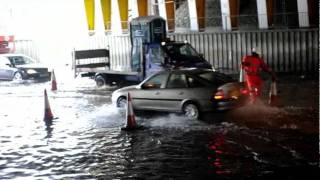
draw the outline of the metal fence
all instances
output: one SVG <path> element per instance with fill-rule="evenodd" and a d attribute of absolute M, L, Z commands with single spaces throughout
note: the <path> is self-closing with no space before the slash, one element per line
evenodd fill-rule
<path fill-rule="evenodd" d="M 35 60 L 39 60 L 39 56 L 37 47 L 34 41 L 30 40 L 17 40 L 13 43 L 15 43 L 15 53 L 18 53 L 27 55 L 35 59 Z"/>
<path fill-rule="evenodd" d="M 252 48 L 258 46 L 262 49 L 263 57 L 268 65 L 277 72 L 318 72 L 319 68 L 319 29 L 291 29 L 289 30 L 275 30 L 253 31 L 212 32 L 194 33 L 174 33 L 167 35 L 172 39 L 179 41 L 188 41 L 199 52 L 213 65 L 218 68 L 228 69 L 235 72 L 239 71 L 239 65 L 243 56 L 249 54 Z M 104 48 L 109 46 L 110 52 L 111 69 L 119 70 L 123 69 L 127 70 L 130 69 L 130 53 L 131 47 L 129 35 L 117 36 L 113 36 L 109 35 L 101 38 L 91 38 L 90 43 L 84 42 L 84 44 L 89 45 L 84 49 Z"/>
<path fill-rule="evenodd" d="M 200 53 L 203 53 L 205 58 L 216 67 L 229 69 L 237 71 L 241 60 L 244 55 L 249 54 L 252 48 L 257 46 L 262 49 L 263 57 L 267 63 L 277 72 L 293 72 L 314 71 L 318 71 L 319 67 L 319 29 L 299 29 L 295 30 L 277 30 L 255 31 L 224 32 L 206 33 L 194 33 L 172 34 L 169 35 L 171 39 L 181 41 L 186 40 L 192 44 Z"/>

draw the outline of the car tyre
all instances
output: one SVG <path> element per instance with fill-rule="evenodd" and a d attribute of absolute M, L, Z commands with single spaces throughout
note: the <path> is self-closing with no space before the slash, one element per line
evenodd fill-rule
<path fill-rule="evenodd" d="M 195 120 L 200 118 L 200 112 L 198 106 L 193 103 L 186 103 L 185 105 L 184 103 L 183 109 L 183 113 L 187 118 L 191 119 L 195 119 Z"/>
<path fill-rule="evenodd" d="M 23 80 L 22 74 L 19 72 L 15 72 L 13 77 L 13 81 L 19 81 Z"/>
<path fill-rule="evenodd" d="M 125 108 L 127 103 L 127 101 L 126 97 L 121 96 L 121 98 L 120 96 L 117 100 L 116 106 L 119 108 Z"/>
<path fill-rule="evenodd" d="M 95 80 L 96 84 L 98 87 L 102 87 L 102 86 L 106 85 L 106 81 L 104 77 L 100 75 L 99 75 L 97 76 L 96 76 Z"/>

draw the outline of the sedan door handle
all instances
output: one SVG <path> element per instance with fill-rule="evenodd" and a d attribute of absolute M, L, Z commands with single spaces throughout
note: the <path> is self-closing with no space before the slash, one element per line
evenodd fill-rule
<path fill-rule="evenodd" d="M 179 92 L 179 95 L 183 95 L 185 93 L 183 92 Z"/>
<path fill-rule="evenodd" d="M 161 92 L 156 92 L 155 95 L 159 95 L 160 93 Z"/>

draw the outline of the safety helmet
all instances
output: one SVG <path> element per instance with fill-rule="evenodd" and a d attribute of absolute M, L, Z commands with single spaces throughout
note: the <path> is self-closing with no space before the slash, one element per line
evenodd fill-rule
<path fill-rule="evenodd" d="M 253 48 L 252 49 L 252 53 L 257 53 L 255 54 L 263 55 L 261 53 L 261 49 L 259 47 L 255 47 Z"/>

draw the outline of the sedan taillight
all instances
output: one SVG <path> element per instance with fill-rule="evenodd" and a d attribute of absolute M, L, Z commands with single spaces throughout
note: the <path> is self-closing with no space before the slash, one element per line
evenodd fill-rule
<path fill-rule="evenodd" d="M 224 99 L 225 97 L 223 90 L 218 90 L 214 95 L 214 99 L 217 100 Z"/>

